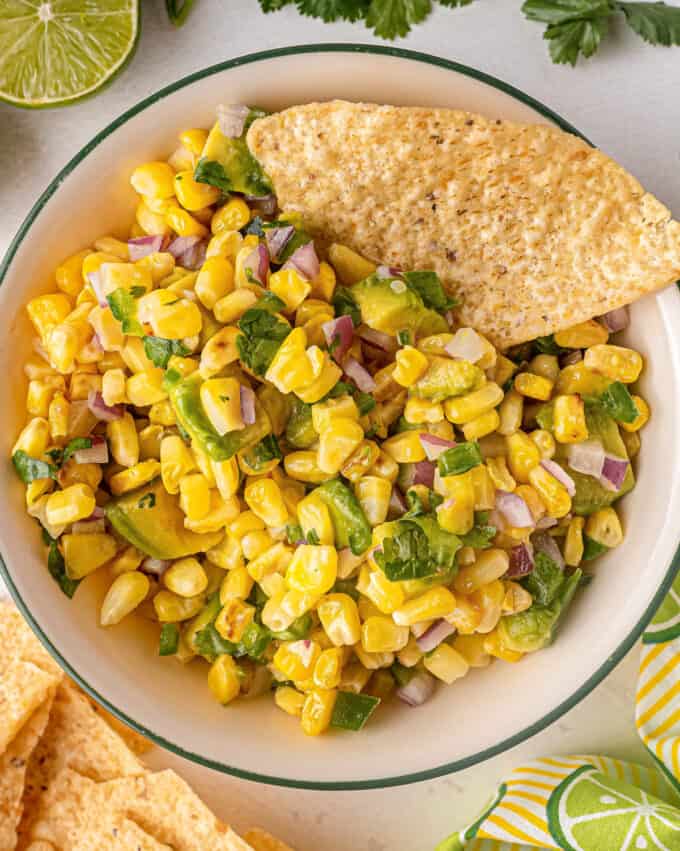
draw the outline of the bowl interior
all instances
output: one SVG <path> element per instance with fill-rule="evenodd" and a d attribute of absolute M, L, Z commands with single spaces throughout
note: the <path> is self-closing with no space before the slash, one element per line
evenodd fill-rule
<path fill-rule="evenodd" d="M 97 627 L 97 614 L 104 588 L 98 575 L 85 581 L 72 602 L 62 595 L 49 577 L 36 523 L 24 514 L 22 488 L 8 463 L 0 464 L 0 486 L 6 508 L 0 515 L 0 542 L 13 591 L 53 649 L 84 684 L 112 708 L 168 746 L 221 769 L 269 781 L 308 785 L 387 785 L 460 768 L 515 743 L 554 718 L 593 685 L 620 656 L 669 573 L 676 547 L 679 486 L 671 471 L 679 469 L 680 444 L 674 437 L 673 425 L 680 417 L 680 357 L 676 330 L 680 325 L 680 295 L 673 289 L 635 304 L 627 340 L 648 358 L 641 386 L 654 414 L 644 433 L 636 490 L 623 501 L 624 522 L 631 529 L 620 549 L 598 561 L 596 580 L 577 599 L 555 645 L 514 665 L 499 663 L 438 691 L 433 699 L 416 711 L 400 705 L 387 708 L 359 735 L 337 733 L 312 741 L 266 698 L 222 708 L 209 696 L 203 664 L 187 666 L 156 658 L 156 629 L 136 618 L 107 631 Z M 544 122 L 551 119 L 513 94 L 443 63 L 356 48 L 269 56 L 208 73 L 154 99 L 100 135 L 53 186 L 19 242 L 0 290 L 0 306 L 6 329 L 0 340 L 0 408 L 5 412 L 0 451 L 6 459 L 24 419 L 25 380 L 21 366 L 30 351 L 32 331 L 22 307 L 30 297 L 53 287 L 54 266 L 104 233 L 125 236 L 134 216 L 134 196 L 127 179 L 136 164 L 169 155 L 182 128 L 211 125 L 217 102 L 257 103 L 269 109 L 335 97 L 391 103 L 456 107 L 519 121 Z"/>

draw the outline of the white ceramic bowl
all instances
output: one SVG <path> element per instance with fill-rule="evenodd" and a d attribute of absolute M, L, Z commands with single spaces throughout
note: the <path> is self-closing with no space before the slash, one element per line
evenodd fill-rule
<path fill-rule="evenodd" d="M 116 715 L 165 747 L 224 772 L 267 782 L 316 788 L 373 788 L 425 779 L 461 769 L 510 747 L 556 720 L 601 681 L 636 640 L 670 584 L 676 566 L 680 507 L 680 444 L 676 436 L 680 413 L 680 295 L 675 287 L 634 305 L 628 340 L 645 355 L 647 366 L 640 386 L 654 413 L 644 433 L 636 489 L 622 501 L 627 538 L 619 549 L 598 561 L 595 581 L 576 600 L 555 644 L 515 665 L 498 663 L 439 690 L 431 701 L 416 710 L 397 702 L 378 714 L 361 734 L 337 733 L 311 740 L 267 698 L 222 708 L 209 696 L 203 665 L 185 667 L 156 657 L 156 630 L 133 619 L 106 631 L 96 625 L 103 588 L 96 574 L 83 584 L 72 602 L 62 595 L 47 573 L 37 525 L 24 513 L 23 490 L 7 460 L 1 466 L 0 545 L 5 558 L 4 576 L 14 598 L 45 645 L 78 682 Z M 23 421 L 26 384 L 21 365 L 30 350 L 31 331 L 23 306 L 29 298 L 50 288 L 57 263 L 104 233 L 125 233 L 132 220 L 135 200 L 127 178 L 136 164 L 169 155 L 181 128 L 210 125 L 218 102 L 254 103 L 270 109 L 336 97 L 399 104 L 458 107 L 508 119 L 556 123 L 576 133 L 551 111 L 501 82 L 444 60 L 390 48 L 338 45 L 280 49 L 223 63 L 179 81 L 129 110 L 98 135 L 58 175 L 27 217 L 0 268 L 0 314 L 5 320 L 0 345 L 0 410 L 4 411 L 0 453 L 6 460 Z"/>

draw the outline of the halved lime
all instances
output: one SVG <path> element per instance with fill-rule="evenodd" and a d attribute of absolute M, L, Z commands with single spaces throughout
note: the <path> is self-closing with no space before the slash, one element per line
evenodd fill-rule
<path fill-rule="evenodd" d="M 670 849 L 680 848 L 680 819 L 677 809 L 662 802 L 640 789 L 603 776 L 592 766 L 583 766 L 564 779 L 551 795 L 548 805 L 548 821 L 551 835 L 561 849 L 568 851 L 628 851 Z"/>
<path fill-rule="evenodd" d="M 680 572 L 660 607 L 643 635 L 643 643 L 647 644 L 660 643 L 672 640 L 680 636 Z"/>
<path fill-rule="evenodd" d="M 38 108 L 67 104 L 91 94 L 108 82 L 120 71 L 134 50 L 139 30 L 138 0 L 9 0 L 0 1 L 0 99 L 21 107 Z"/>

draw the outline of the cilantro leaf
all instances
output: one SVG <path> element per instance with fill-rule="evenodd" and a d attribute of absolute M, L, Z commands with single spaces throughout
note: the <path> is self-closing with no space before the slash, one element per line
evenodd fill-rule
<path fill-rule="evenodd" d="M 531 594 L 535 603 L 542 605 L 550 605 L 560 589 L 564 581 L 564 575 L 558 564 L 544 552 L 540 551 L 535 554 L 534 560 L 535 564 L 533 571 L 520 582 Z"/>
<path fill-rule="evenodd" d="M 420 271 L 404 272 L 403 277 L 408 287 L 418 294 L 427 308 L 442 312 L 456 306 L 459 302 L 447 295 L 436 271 Z"/>
<path fill-rule="evenodd" d="M 651 44 L 667 46 L 680 45 L 680 7 L 672 7 L 663 2 L 617 2 L 616 7 L 624 13 L 628 25 L 644 40 Z"/>
<path fill-rule="evenodd" d="M 266 310 L 271 313 L 276 313 L 285 309 L 286 305 L 284 301 L 271 291 L 266 291 L 259 299 L 254 306 L 254 309 L 261 309 Z"/>
<path fill-rule="evenodd" d="M 79 450 L 84 449 L 88 449 L 92 447 L 92 439 L 85 437 L 71 439 L 64 449 L 61 461 L 61 464 L 65 464 L 73 454 Z"/>
<path fill-rule="evenodd" d="M 489 512 L 485 511 L 475 512 L 473 528 L 467 533 L 460 537 L 463 546 L 468 546 L 477 549 L 485 549 L 491 546 L 491 544 L 497 532 L 497 528 L 487 522 L 488 520 Z"/>
<path fill-rule="evenodd" d="M 398 36 L 406 36 L 413 24 L 423 21 L 431 10 L 431 0 L 371 0 L 366 16 L 366 25 L 373 30 L 376 36 L 388 39 L 393 39 Z"/>
<path fill-rule="evenodd" d="M 174 655 L 177 651 L 179 643 L 179 629 L 176 623 L 164 623 L 161 629 L 159 641 L 159 656 L 167 656 Z"/>
<path fill-rule="evenodd" d="M 242 362 L 258 375 L 264 375 L 283 341 L 287 337 L 291 330 L 289 326 L 265 309 L 254 307 L 246 311 L 239 321 L 238 326 L 242 333 L 237 338 L 237 346 Z"/>
<path fill-rule="evenodd" d="M 182 357 L 189 355 L 190 351 L 179 339 L 169 339 L 147 335 L 143 337 L 144 349 L 146 355 L 156 367 L 166 368 L 170 357 L 174 355 Z"/>
<path fill-rule="evenodd" d="M 24 450 L 19 450 L 11 457 L 16 471 L 23 482 L 26 484 L 38 479 L 51 478 L 56 478 L 56 467 L 44 461 L 30 457 Z"/>
<path fill-rule="evenodd" d="M 620 422 L 629 423 L 634 422 L 639 415 L 639 411 L 626 385 L 619 381 L 614 381 L 606 389 L 606 390 L 597 397 L 597 401 L 605 411 L 608 414 L 614 419 Z"/>
<path fill-rule="evenodd" d="M 137 317 L 137 305 L 134 290 L 141 289 L 144 295 L 144 288 L 132 288 L 132 290 L 127 290 L 124 288 L 118 288 L 107 296 L 107 300 L 114 318 L 121 322 L 122 329 L 123 333 L 136 336 L 144 336 L 143 328 Z"/>
<path fill-rule="evenodd" d="M 254 446 L 250 448 L 245 455 L 243 460 L 252 470 L 261 471 L 265 465 L 272 461 L 283 457 L 278 441 L 275 435 L 269 434 Z"/>
<path fill-rule="evenodd" d="M 549 335 L 535 338 L 534 345 L 538 353 L 552 355 L 559 355 L 563 350 L 555 341 L 553 333 Z"/>
<path fill-rule="evenodd" d="M 212 622 L 197 632 L 194 638 L 194 647 L 199 654 L 205 657 L 208 661 L 213 662 L 220 655 L 224 654 L 235 655 L 237 645 L 225 639 L 221 636 Z"/>
<path fill-rule="evenodd" d="M 526 0 L 522 7 L 522 11 L 529 20 L 541 22 L 550 25 L 558 25 L 586 18 L 591 18 L 600 15 L 605 17 L 611 14 L 612 8 L 609 0 Z"/>
<path fill-rule="evenodd" d="M 67 597 L 72 598 L 81 580 L 74 580 L 68 577 L 63 556 L 59 549 L 56 541 L 52 541 L 49 548 L 47 565 L 49 573 L 56 582 Z"/>
<path fill-rule="evenodd" d="M 361 324 L 361 313 L 358 305 L 350 290 L 346 287 L 338 286 L 335 290 L 333 295 L 332 304 L 335 310 L 336 316 L 349 315 L 352 319 L 353 323 L 355 327 Z"/>
<path fill-rule="evenodd" d="M 587 58 L 593 55 L 599 46 L 601 39 L 606 35 L 608 28 L 608 19 L 604 17 L 597 17 L 590 19 L 577 20 L 548 27 L 543 36 L 550 41 L 549 50 L 551 57 L 556 64 L 566 64 L 575 65 L 579 56 L 582 55 Z"/>
<path fill-rule="evenodd" d="M 462 543 L 457 536 L 443 530 L 431 515 L 421 515 L 397 520 L 389 524 L 391 534 L 384 538 L 382 544 L 382 551 L 375 551 L 374 558 L 379 567 L 391 581 L 397 581 L 452 574 L 456 567 L 455 556 Z"/>
<path fill-rule="evenodd" d="M 364 17 L 370 4 L 370 0 L 296 0 L 297 7 L 301 14 L 312 17 L 320 18 L 326 22 L 341 20 L 356 21 Z"/>
<path fill-rule="evenodd" d="M 259 0 L 260 5 L 263 11 L 263 12 L 267 13 L 279 10 L 293 2 L 293 0 Z"/>

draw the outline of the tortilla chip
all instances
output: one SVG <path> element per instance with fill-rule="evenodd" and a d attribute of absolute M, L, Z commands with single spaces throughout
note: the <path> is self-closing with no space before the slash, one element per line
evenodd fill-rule
<path fill-rule="evenodd" d="M 22 801 L 27 765 L 30 757 L 44 731 L 48 721 L 51 706 L 54 695 L 52 693 L 48 698 L 32 715 L 0 757 L 0 849 L 7 851 L 15 848 L 18 840 L 17 829 L 22 814 Z"/>
<path fill-rule="evenodd" d="M 62 677 L 62 671 L 42 646 L 14 606 L 7 602 L 0 601 L 0 719 L 0 754 L 4 753 L 9 744 L 40 706 L 44 704 Z"/>
<path fill-rule="evenodd" d="M 433 269 L 462 303 L 457 315 L 461 324 L 476 328 L 501 348 L 548 334 L 619 307 L 675 282 L 680 276 L 680 224 L 670 219 L 670 212 L 618 164 L 577 137 L 550 126 L 532 126 L 491 119 L 457 110 L 385 106 L 336 102 L 298 106 L 254 121 L 247 135 L 248 146 L 272 180 L 282 210 L 300 212 L 310 232 L 344 244 L 378 262 L 410 270 Z"/>
<path fill-rule="evenodd" d="M 19 828 L 20 848 L 25 848 L 30 841 L 40 838 L 50 839 L 35 833 L 34 824 L 42 818 L 45 810 L 49 805 L 49 791 L 57 776 L 67 768 L 95 781 L 105 781 L 145 772 L 145 768 L 120 738 L 98 714 L 93 711 L 88 700 L 65 680 L 58 688 L 45 733 L 32 755 L 27 769 L 24 796 L 24 813 Z"/>
<path fill-rule="evenodd" d="M 120 816 L 133 822 L 143 831 L 162 845 L 168 845 L 177 851 L 252 851 L 251 847 L 230 828 L 218 821 L 184 781 L 171 770 L 97 783 L 67 768 L 57 776 L 44 797 L 44 805 L 39 819 L 34 822 L 32 839 L 51 843 L 62 851 L 72 849 L 88 822 L 93 823 Z"/>
<path fill-rule="evenodd" d="M 244 838 L 252 847 L 256 851 L 295 851 L 291 848 L 265 831 L 258 828 L 252 828 L 244 834 Z"/>
<path fill-rule="evenodd" d="M 103 718 L 106 722 L 123 740 L 129 749 L 136 755 L 141 755 L 147 752 L 153 747 L 153 743 L 121 721 L 109 712 L 88 695 L 81 691 L 87 699 L 93 710 Z M 73 684 L 76 689 L 78 687 Z"/>
<path fill-rule="evenodd" d="M 174 851 L 171 847 L 156 840 L 133 822 L 123 817 L 110 817 L 103 822 L 98 817 L 85 824 L 73 843 L 73 851 L 134 851 Z"/>

